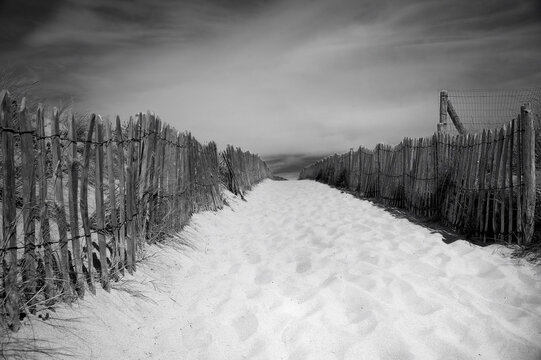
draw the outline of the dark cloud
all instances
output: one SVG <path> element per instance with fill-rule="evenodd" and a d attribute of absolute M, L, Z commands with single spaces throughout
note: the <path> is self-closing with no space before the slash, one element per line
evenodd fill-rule
<path fill-rule="evenodd" d="M 48 20 L 57 10 L 62 4 L 64 0 L 52 0 L 48 1 L 34 0 L 2 0 L 0 3 L 0 24 L 2 24 L 2 31 L 0 31 L 0 42 L 3 52 L 9 51 L 17 48 L 21 45 L 22 41 L 26 35 L 36 30 L 43 22 Z"/>
<path fill-rule="evenodd" d="M 397 143 L 402 137 L 427 135 L 434 131 L 437 118 L 437 91 L 442 88 L 515 88 L 540 86 L 541 22 L 539 1 L 484 0 L 443 2 L 439 1 L 287 0 L 264 1 L 250 0 L 194 0 L 190 1 L 92 0 L 13 1 L 0 2 L 0 22 L 5 29 L 0 38 L 0 65 L 30 82 L 40 81 L 31 91 L 50 101 L 73 98 L 78 107 L 106 114 L 118 113 L 123 117 L 149 108 L 180 129 L 190 129 L 202 140 L 214 139 L 221 145 L 233 143 L 263 154 L 316 154 L 338 152 L 363 144 L 371 147 L 378 142 Z M 272 165 L 285 172 L 300 166 L 306 159 L 301 155 L 272 158 Z"/>

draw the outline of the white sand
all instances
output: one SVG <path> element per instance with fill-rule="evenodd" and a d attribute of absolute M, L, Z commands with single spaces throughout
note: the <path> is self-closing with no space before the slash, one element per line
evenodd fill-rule
<path fill-rule="evenodd" d="M 140 296 L 120 290 L 89 296 L 71 309 L 65 305 L 59 308 L 55 316 L 63 318 L 79 318 L 79 322 L 33 321 L 18 335 L 50 340 L 82 359 L 497 359 L 541 359 L 541 270 L 526 264 L 519 265 L 504 254 L 509 251 L 499 247 L 479 248 L 461 240 L 446 246 L 439 235 L 402 219 L 398 219 L 369 203 L 312 181 L 263 182 L 249 194 L 245 203 L 231 197 L 232 207 L 216 213 L 197 214 L 181 236 L 197 246 L 198 250 L 150 247 L 149 258 L 122 287 Z"/>

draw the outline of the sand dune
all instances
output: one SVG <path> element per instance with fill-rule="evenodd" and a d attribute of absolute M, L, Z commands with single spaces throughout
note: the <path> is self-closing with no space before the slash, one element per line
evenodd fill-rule
<path fill-rule="evenodd" d="M 312 181 L 265 182 L 248 194 L 246 203 L 229 196 L 231 207 L 217 213 L 197 214 L 180 237 L 194 244 L 196 249 L 169 245 L 148 247 L 148 258 L 134 277 L 128 277 L 109 294 L 102 292 L 72 307 L 60 307 L 55 316 L 66 319 L 78 317 L 80 322 L 34 320 L 19 335 L 46 339 L 83 359 L 386 359 L 541 359 L 541 277 L 539 269 L 510 259 L 505 248 L 493 246 L 481 248 L 460 240 L 446 246 L 439 235 L 403 219 L 398 219 L 371 204 Z"/>

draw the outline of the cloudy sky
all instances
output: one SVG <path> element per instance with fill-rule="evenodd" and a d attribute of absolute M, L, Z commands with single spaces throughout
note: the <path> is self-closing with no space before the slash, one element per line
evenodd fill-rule
<path fill-rule="evenodd" d="M 131 114 L 149 109 L 180 130 L 190 130 L 201 141 L 215 140 L 221 146 L 231 143 L 261 154 L 283 172 L 296 172 L 300 164 L 330 153 L 341 152 L 360 145 L 373 146 L 379 142 L 395 144 L 405 136 L 423 136 L 434 132 L 438 118 L 438 90 L 444 88 L 458 89 L 481 88 L 529 88 L 541 86 L 541 1 L 481 0 L 428 1 L 396 0 L 201 0 L 197 1 L 155 0 L 0 0 L 0 70 L 17 76 L 24 83 L 33 83 L 32 94 L 51 101 L 73 101 L 76 109 L 110 115 L 119 114 L 124 120 Z"/>

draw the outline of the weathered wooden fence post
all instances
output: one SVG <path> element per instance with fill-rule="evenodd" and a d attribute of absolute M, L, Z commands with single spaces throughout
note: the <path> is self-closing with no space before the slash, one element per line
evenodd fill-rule
<path fill-rule="evenodd" d="M 127 226 L 129 235 L 127 241 L 126 247 L 127 255 L 127 268 L 129 273 L 132 274 L 136 269 L 135 258 L 136 260 L 136 238 L 137 234 L 136 225 L 136 213 L 137 205 L 135 200 L 136 198 L 136 186 L 135 182 L 137 170 L 137 163 L 133 160 L 136 155 L 135 136 L 135 127 L 136 125 L 130 117 L 128 128 L 128 140 L 130 141 L 128 147 L 127 164 L 126 197 L 126 208 L 128 221 Z"/>
<path fill-rule="evenodd" d="M 103 142 L 103 121 L 99 115 L 96 127 L 95 141 L 96 145 L 96 165 L 95 190 L 96 212 L 96 222 L 100 260 L 100 271 L 101 285 L 106 291 L 110 291 L 109 276 L 109 271 L 107 261 L 107 248 L 105 236 L 104 191 L 104 165 Z"/>
<path fill-rule="evenodd" d="M 16 217 L 15 179 L 14 144 L 14 136 L 12 126 L 11 99 L 9 93 L 5 90 L 0 93 L 0 113 L 2 129 L 3 178 L 3 240 L 2 249 L 5 249 L 3 264 L 3 279 L 6 297 L 4 307 L 7 314 L 10 328 L 14 331 L 18 331 L 20 327 L 19 314 L 19 296 L 17 282 L 17 250 Z"/>
<path fill-rule="evenodd" d="M 47 182 L 47 148 L 45 134 L 45 123 L 43 106 L 39 104 L 37 112 L 38 148 L 38 167 L 39 189 L 39 215 L 40 227 L 41 245 L 43 246 L 44 254 L 43 264 L 44 270 L 44 288 L 45 296 L 49 303 L 56 296 L 53 282 L 52 261 L 53 256 L 50 241 L 50 230 L 49 215 L 47 203 L 47 191 L 48 187 Z"/>
<path fill-rule="evenodd" d="M 110 222 L 112 229 L 113 238 L 112 239 L 112 269 L 114 277 L 118 277 L 118 274 L 120 266 L 119 230 L 117 214 L 115 187 L 116 187 L 114 174 L 115 170 L 114 154 L 113 149 L 114 139 L 112 134 L 111 123 L 108 119 L 105 122 L 105 137 L 107 169 L 108 187 L 108 197 L 110 209 Z"/>
<path fill-rule="evenodd" d="M 93 275 L 93 243 L 91 238 L 90 221 L 88 211 L 88 180 L 93 133 L 96 119 L 96 115 L 92 114 L 89 124 L 86 137 L 83 154 L 83 163 L 81 177 L 80 200 L 80 206 L 81 216 L 85 238 L 87 261 L 87 278 L 89 289 L 94 295 L 96 293 Z"/>
<path fill-rule="evenodd" d="M 447 108 L 448 94 L 446 90 L 441 90 L 440 93 L 440 97 L 439 99 L 440 103 L 439 122 L 437 127 L 437 131 L 445 134 L 449 132 L 447 121 Z"/>
<path fill-rule="evenodd" d="M 60 258 L 60 267 L 62 290 L 64 299 L 70 301 L 72 294 L 69 273 L 69 258 L 67 232 L 67 223 L 64 199 L 63 184 L 62 155 L 60 139 L 60 122 L 58 109 L 54 108 L 52 122 L 52 151 L 53 159 L 52 164 L 54 177 L 55 191 L 54 201 L 56 218 L 59 234 Z"/>
<path fill-rule="evenodd" d="M 522 187 L 523 219 L 524 242 L 528 244 L 532 241 L 534 229 L 534 217 L 536 197 L 535 150 L 535 136 L 532 112 L 530 104 L 526 104 L 521 107 L 521 117 L 523 133 L 522 136 L 522 150 L 523 154 L 522 159 L 523 176 L 524 186 Z"/>
<path fill-rule="evenodd" d="M 116 120 L 116 126 L 117 148 L 119 163 L 118 169 L 119 177 L 119 192 L 120 214 L 119 244 L 120 262 L 120 270 L 121 274 L 124 274 L 124 268 L 126 265 L 126 212 L 125 175 L 125 159 L 123 143 L 123 138 L 120 118 L 117 115 Z"/>
<path fill-rule="evenodd" d="M 23 279 L 24 283 L 25 293 L 27 301 L 33 299 L 36 289 L 35 243 L 35 195 L 36 197 L 35 179 L 33 131 L 26 110 L 26 101 L 23 97 L 20 107 L 19 114 L 19 119 L 22 132 L 21 137 L 22 163 L 23 197 L 23 215 L 24 237 L 25 254 Z"/>
<path fill-rule="evenodd" d="M 69 130 L 69 137 L 71 142 L 70 147 L 69 178 L 69 189 L 68 196 L 70 219 L 70 227 L 72 239 L 72 257 L 75 268 L 76 284 L 76 291 L 80 298 L 84 297 L 84 281 L 82 269 L 82 262 L 79 235 L 78 208 L 78 166 L 77 143 L 77 132 L 75 118 L 72 114 Z"/>

